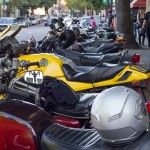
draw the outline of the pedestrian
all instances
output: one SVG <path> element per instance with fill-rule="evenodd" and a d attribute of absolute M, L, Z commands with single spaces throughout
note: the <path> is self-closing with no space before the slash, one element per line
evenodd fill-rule
<path fill-rule="evenodd" d="M 112 10 L 108 10 L 108 27 L 109 27 L 113 28 L 114 24 L 113 26 L 114 22 L 114 16 L 112 14 Z"/>
<path fill-rule="evenodd" d="M 142 28 L 146 29 L 147 36 L 148 40 L 148 45 L 150 49 L 150 11 L 149 11 L 147 12 L 146 12 L 143 23 Z"/>
<path fill-rule="evenodd" d="M 142 28 L 143 23 L 145 14 L 145 12 L 143 8 L 139 8 L 137 15 L 137 29 L 140 30 L 138 29 Z M 145 39 L 145 34 L 141 34 L 143 35 L 139 34 L 139 40 L 138 38 L 140 47 L 141 45 L 141 43 L 143 47 Z M 141 42 L 142 39 L 142 43 Z M 138 33 L 139 33 L 139 32 L 138 31 Z"/>
<path fill-rule="evenodd" d="M 116 32 L 117 20 L 116 16 L 117 17 L 115 12 L 114 16 L 114 20 L 113 27 Z"/>
<path fill-rule="evenodd" d="M 93 17 L 91 15 L 91 18 L 90 25 L 95 28 L 96 27 L 96 23 Z"/>
<path fill-rule="evenodd" d="M 133 28 L 135 39 L 137 38 L 137 12 L 134 8 L 131 12 L 131 16 L 133 27 Z"/>

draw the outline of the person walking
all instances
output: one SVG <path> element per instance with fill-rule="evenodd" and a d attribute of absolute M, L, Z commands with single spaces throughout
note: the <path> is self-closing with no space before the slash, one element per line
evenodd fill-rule
<path fill-rule="evenodd" d="M 143 47 L 145 40 L 145 34 L 140 34 L 139 30 L 141 30 L 143 24 L 145 13 L 144 9 L 143 8 L 139 8 L 137 15 L 137 27 L 139 35 L 138 41 L 139 39 L 139 45 L 141 46 L 142 45 Z M 141 42 L 142 39 L 142 44 Z"/>
<path fill-rule="evenodd" d="M 145 29 L 146 27 L 146 31 L 148 40 L 148 45 L 150 49 L 150 11 L 147 11 L 149 12 L 145 12 L 147 13 L 145 14 L 143 23 L 142 28 Z"/>
<path fill-rule="evenodd" d="M 133 27 L 133 28 L 135 39 L 137 38 L 137 13 L 138 13 L 134 8 L 131 12 L 131 16 Z"/>
<path fill-rule="evenodd" d="M 112 10 L 108 10 L 108 27 L 109 27 L 113 28 L 114 24 L 114 16 L 112 14 Z"/>
<path fill-rule="evenodd" d="M 96 27 L 96 23 L 93 17 L 91 15 L 91 18 L 90 25 L 95 28 Z"/>

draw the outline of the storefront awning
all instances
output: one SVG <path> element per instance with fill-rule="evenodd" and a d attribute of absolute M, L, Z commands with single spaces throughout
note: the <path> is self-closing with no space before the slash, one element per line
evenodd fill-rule
<path fill-rule="evenodd" d="M 133 0 L 130 5 L 130 8 L 135 8 L 142 7 L 146 8 L 146 0 Z"/>

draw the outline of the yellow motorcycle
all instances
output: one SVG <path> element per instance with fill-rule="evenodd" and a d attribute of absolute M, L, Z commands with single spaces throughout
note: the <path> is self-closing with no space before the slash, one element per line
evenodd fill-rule
<path fill-rule="evenodd" d="M 20 62 L 22 60 L 29 61 L 30 63 L 35 62 L 42 59 L 43 61 L 43 66 L 40 67 L 36 66 L 32 66 L 27 70 L 40 70 L 43 72 L 44 76 L 50 76 L 62 80 L 67 84 L 75 91 L 88 91 L 86 92 L 100 91 L 100 89 L 105 89 L 103 88 L 117 85 L 142 86 L 148 87 L 148 83 L 150 75 L 150 70 L 146 70 L 146 69 L 140 66 L 133 63 L 134 64 L 113 64 L 103 63 L 93 67 L 89 66 L 90 67 L 77 66 L 73 64 L 70 60 L 62 56 L 57 56 L 53 54 L 49 54 L 42 53 L 40 54 L 23 55 L 19 57 Z M 17 74 L 17 77 L 23 76 L 25 71 L 23 70 Z M 136 61 L 139 59 L 138 56 L 133 56 L 134 61 Z"/>

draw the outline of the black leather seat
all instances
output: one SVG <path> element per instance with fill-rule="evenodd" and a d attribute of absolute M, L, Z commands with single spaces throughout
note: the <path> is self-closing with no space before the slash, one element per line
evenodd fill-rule
<path fill-rule="evenodd" d="M 83 55 L 80 59 L 80 64 L 84 66 L 88 66 L 92 65 L 92 66 L 96 65 L 95 66 L 101 63 L 105 63 L 103 62 L 110 63 L 118 63 L 121 57 L 122 53 L 113 53 L 109 54 L 105 54 L 104 56 L 102 53 L 100 57 L 100 55 L 98 56 L 87 55 Z"/>
<path fill-rule="evenodd" d="M 72 67 L 67 64 L 63 64 L 62 68 L 64 73 L 67 80 L 72 81 L 82 82 L 89 83 L 93 83 L 102 81 L 111 79 L 116 75 L 122 70 L 124 69 L 125 65 L 111 64 L 104 63 L 99 65 L 98 65 L 95 67 L 94 67 L 90 70 L 86 72 L 84 71 L 79 71 L 76 69 L 70 68 Z"/>
<path fill-rule="evenodd" d="M 81 93 L 80 98 L 77 104 L 75 104 L 74 108 L 70 109 L 68 109 L 61 107 L 54 107 L 52 111 L 53 111 L 54 114 L 59 114 L 70 117 L 75 118 L 80 118 L 85 119 L 90 118 L 90 114 L 91 108 L 93 101 L 96 97 L 99 94 L 97 93 L 94 93 L 90 94 L 82 94 Z"/>
<path fill-rule="evenodd" d="M 81 45 L 85 47 L 85 46 L 89 46 L 90 45 L 95 44 L 95 41 L 90 41 L 88 42 L 80 42 Z"/>
<path fill-rule="evenodd" d="M 97 147 L 96 146 L 99 148 L 102 140 L 100 137 L 100 135 L 93 129 L 86 129 L 68 128 L 66 127 L 58 124 L 54 124 L 45 129 L 41 136 L 41 144 L 40 142 L 41 148 L 43 150 L 48 150 L 52 149 L 59 150 L 93 150 Z"/>
<path fill-rule="evenodd" d="M 95 48 L 92 47 L 84 48 L 84 51 L 90 53 L 98 53 L 104 50 L 111 49 L 113 49 L 115 45 L 114 43 L 103 43 L 105 44 L 101 44 L 99 47 Z"/>
<path fill-rule="evenodd" d="M 54 125 L 50 125 L 42 134 L 41 139 L 41 149 L 44 150 L 48 150 L 52 149 L 59 150 L 101 150 L 149 150 L 150 148 L 150 132 L 147 132 L 136 140 L 132 142 L 120 145 L 113 146 L 105 143 L 101 138 L 99 134 L 93 129 L 82 129 L 70 128 L 57 124 L 52 124 Z"/>
<path fill-rule="evenodd" d="M 118 63 L 120 59 L 122 54 L 121 52 L 119 53 L 103 54 L 97 54 L 93 53 L 93 55 L 91 54 L 85 53 L 85 54 L 74 51 L 66 50 L 60 50 L 58 49 L 54 51 L 56 52 L 56 53 L 67 58 L 71 60 L 78 66 L 95 66 L 101 63 L 107 62 L 108 63 Z"/>

